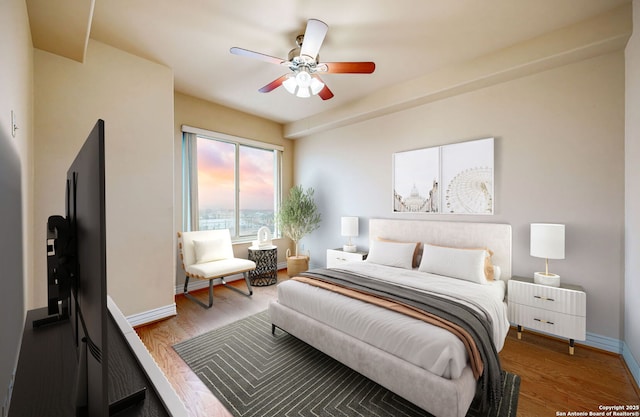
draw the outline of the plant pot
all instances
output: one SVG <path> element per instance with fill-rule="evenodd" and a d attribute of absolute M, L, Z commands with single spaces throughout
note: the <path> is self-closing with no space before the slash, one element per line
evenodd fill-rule
<path fill-rule="evenodd" d="M 310 257 L 307 255 L 290 256 L 290 252 L 291 251 L 287 250 L 287 275 L 290 277 L 296 276 L 301 272 L 307 271 L 309 268 L 309 261 Z"/>

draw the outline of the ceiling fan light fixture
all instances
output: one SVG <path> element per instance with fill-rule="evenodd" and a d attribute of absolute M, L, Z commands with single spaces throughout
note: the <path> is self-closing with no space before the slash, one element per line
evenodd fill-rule
<path fill-rule="evenodd" d="M 286 79 L 282 83 L 282 85 L 289 93 L 301 98 L 307 98 L 318 94 L 326 86 L 323 82 L 312 76 L 306 68 L 302 68 L 293 74 L 289 74 Z"/>
<path fill-rule="evenodd" d="M 295 75 L 291 74 L 289 74 L 286 79 L 282 84 L 285 89 L 291 94 L 296 94 L 296 90 L 298 86 L 297 82 L 296 81 Z"/>
<path fill-rule="evenodd" d="M 317 95 L 325 86 L 325 84 L 317 78 L 313 77 L 311 81 L 310 86 L 311 91 L 313 95 Z"/>
<path fill-rule="evenodd" d="M 307 87 L 299 87 L 297 91 L 296 96 L 302 98 L 306 98 L 311 97 L 311 92 L 309 88 Z"/>
<path fill-rule="evenodd" d="M 312 78 L 308 71 L 306 69 L 302 69 L 296 74 L 295 78 L 297 83 L 300 88 L 307 88 L 310 86 Z"/>

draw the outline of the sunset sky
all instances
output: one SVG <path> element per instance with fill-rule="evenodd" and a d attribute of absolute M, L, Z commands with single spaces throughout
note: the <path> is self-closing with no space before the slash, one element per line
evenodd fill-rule
<path fill-rule="evenodd" d="M 198 138 L 198 195 L 200 209 L 234 209 L 234 166 L 235 162 L 234 151 L 235 145 L 213 140 Z M 240 201 L 241 209 L 273 210 L 274 189 L 274 157 L 273 152 L 244 146 L 240 146 Z"/>

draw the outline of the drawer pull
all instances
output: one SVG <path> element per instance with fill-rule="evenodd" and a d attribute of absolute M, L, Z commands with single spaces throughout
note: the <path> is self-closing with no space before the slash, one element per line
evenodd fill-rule
<path fill-rule="evenodd" d="M 539 322 L 547 324 L 554 325 L 554 322 L 549 321 L 542 319 L 534 318 L 534 320 Z"/>
<path fill-rule="evenodd" d="M 556 300 L 552 298 L 542 297 L 543 296 L 534 295 L 534 299 L 535 298 L 547 301 L 554 301 Z"/>

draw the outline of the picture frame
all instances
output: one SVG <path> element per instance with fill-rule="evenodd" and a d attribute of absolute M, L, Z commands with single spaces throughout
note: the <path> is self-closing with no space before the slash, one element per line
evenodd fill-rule
<path fill-rule="evenodd" d="M 432 147 L 393 153 L 393 212 L 398 213 L 461 214 L 486 215 L 494 215 L 494 137 Z"/>
<path fill-rule="evenodd" d="M 393 212 L 434 213 L 438 213 L 441 207 L 439 186 L 440 182 L 440 147 L 434 147 L 394 153 L 393 158 L 393 176 L 394 180 L 393 191 Z"/>

